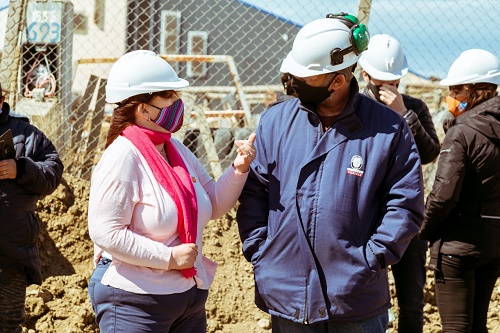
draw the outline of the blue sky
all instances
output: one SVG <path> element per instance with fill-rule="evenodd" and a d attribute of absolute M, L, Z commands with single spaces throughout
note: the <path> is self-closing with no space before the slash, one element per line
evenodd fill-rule
<path fill-rule="evenodd" d="M 386 33 L 398 39 L 402 44 L 408 59 L 410 71 L 425 77 L 434 76 L 438 78 L 444 78 L 451 64 L 464 50 L 472 48 L 484 48 L 500 57 L 500 0 L 372 0 L 368 27 L 371 34 Z M 235 0 L 257 8 L 300 26 L 331 13 L 344 11 L 356 15 L 359 0 Z M 6 10 L 10 0 L 0 0 L 0 10 Z M 1 40 L 0 46 L 4 44 Z"/>
<path fill-rule="evenodd" d="M 500 0 L 494 0 L 393 0 L 372 0 L 369 20 L 367 24 L 371 35 L 385 33 L 393 36 L 401 42 L 407 56 L 410 70 L 425 77 L 434 76 L 440 78 L 445 77 L 451 64 L 464 50 L 472 48 L 484 48 L 500 57 Z M 332 0 L 328 1 L 312 0 L 238 0 L 301 26 L 315 19 L 322 18 L 328 13 L 343 12 L 357 15 L 358 0 Z"/>

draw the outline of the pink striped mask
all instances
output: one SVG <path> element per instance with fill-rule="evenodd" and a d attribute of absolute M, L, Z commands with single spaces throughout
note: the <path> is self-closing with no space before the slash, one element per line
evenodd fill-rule
<path fill-rule="evenodd" d="M 173 104 L 169 106 L 164 108 L 160 108 L 156 106 L 150 105 L 160 110 L 157 118 L 152 121 L 168 131 L 174 133 L 180 129 L 183 124 L 184 110 L 184 105 L 181 99 L 177 99 Z"/>

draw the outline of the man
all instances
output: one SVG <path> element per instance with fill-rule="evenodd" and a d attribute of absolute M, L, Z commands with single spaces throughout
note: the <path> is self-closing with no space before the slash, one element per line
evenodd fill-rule
<path fill-rule="evenodd" d="M 371 37 L 368 48 L 360 57 L 359 64 L 362 68 L 362 75 L 367 84 L 363 93 L 386 105 L 405 119 L 411 130 L 420 155 L 422 164 L 430 163 L 438 156 L 440 148 L 439 140 L 427 105 L 421 100 L 398 92 L 398 87 L 401 78 L 407 74 L 408 70 L 407 60 L 401 45 L 395 38 L 385 34 L 380 34 Z M 405 253 L 399 262 L 391 267 L 395 282 L 399 310 L 398 333 L 422 333 L 424 321 L 424 290 L 426 275 L 426 260 L 427 242 L 414 237 L 410 243 Z"/>
<path fill-rule="evenodd" d="M 26 294 L 26 286 L 30 284 L 41 284 L 42 280 L 40 259 L 38 249 L 36 244 L 39 232 L 38 222 L 35 214 L 36 202 L 56 189 L 62 179 L 63 165 L 55 148 L 49 139 L 38 129 L 30 124 L 27 118 L 11 113 L 9 104 L 4 102 L 4 96 L 0 85 L 0 137 L 0 174 L 0 332 L 21 332 L 25 317 L 24 307 Z"/>
<path fill-rule="evenodd" d="M 252 164 L 250 174 L 240 198 L 237 217 L 245 258 L 253 263 L 257 306 L 272 315 L 272 332 L 357 332 L 384 333 L 387 326 L 390 297 L 386 267 L 397 262 L 418 230 L 423 218 L 423 183 L 419 156 L 410 129 L 401 117 L 385 106 L 361 94 L 352 70 L 369 40 L 367 29 L 352 15 L 339 13 L 308 23 L 297 34 L 291 51 L 283 62 L 279 71 L 292 74 L 292 85 L 298 97 L 275 105 L 262 114 L 257 130 L 255 145 L 258 155 Z"/>

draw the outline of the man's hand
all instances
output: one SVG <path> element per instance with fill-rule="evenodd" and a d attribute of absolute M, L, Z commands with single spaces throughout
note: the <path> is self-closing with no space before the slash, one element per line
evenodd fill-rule
<path fill-rule="evenodd" d="M 0 160 L 0 180 L 11 179 L 15 179 L 17 175 L 17 170 L 16 161 L 13 159 L 8 159 L 4 160 Z"/>
<path fill-rule="evenodd" d="M 379 92 L 380 96 L 380 100 L 390 108 L 398 113 L 403 116 L 408 112 L 404 104 L 402 96 L 397 89 L 395 85 L 388 84 L 384 84 L 380 87 Z"/>

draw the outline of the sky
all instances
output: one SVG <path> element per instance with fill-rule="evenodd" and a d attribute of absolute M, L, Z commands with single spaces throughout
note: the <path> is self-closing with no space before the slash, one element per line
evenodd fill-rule
<path fill-rule="evenodd" d="M 462 51 L 473 48 L 480 48 L 490 51 L 500 58 L 500 0 L 371 0 L 371 7 L 369 19 L 367 25 L 371 35 L 383 33 L 388 34 L 399 40 L 403 46 L 408 60 L 410 71 L 426 78 L 432 77 L 445 78 L 449 68 Z M 235 0 L 263 11 L 297 25 L 302 26 L 313 20 L 324 17 L 328 13 L 346 12 L 357 15 L 358 0 Z M 6 19 L 9 0 L 0 0 L 0 21 Z M 4 35 L 5 26 L 0 22 L 0 36 Z M 4 40 L 0 40 L 0 50 L 3 46 Z M 192 0 L 196 1 L 209 1 L 207 0 Z"/>
<path fill-rule="evenodd" d="M 444 78 L 453 61 L 465 50 L 473 48 L 480 48 L 490 51 L 500 58 L 500 0 L 372 0 L 369 20 L 367 25 L 371 35 L 383 33 L 388 34 L 399 40 L 403 47 L 408 60 L 410 71 L 427 78 L 431 77 Z M 255 7 L 301 26 L 313 20 L 324 17 L 328 13 L 337 13 L 342 11 L 357 15 L 358 0 L 332 0 L 328 1 L 314 0 L 238 0 L 242 2 Z"/>

